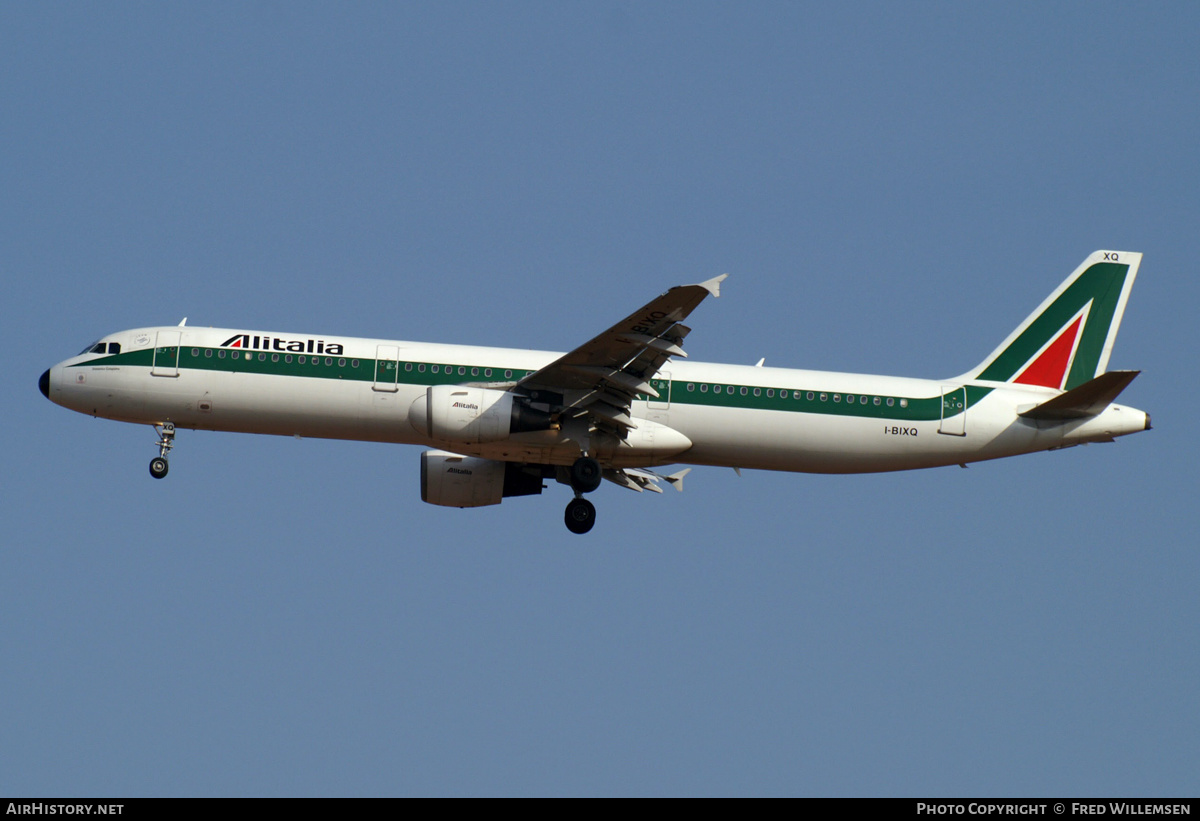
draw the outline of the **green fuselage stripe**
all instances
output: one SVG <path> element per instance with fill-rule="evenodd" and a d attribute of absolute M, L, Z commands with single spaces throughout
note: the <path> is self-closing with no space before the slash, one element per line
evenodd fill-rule
<path fill-rule="evenodd" d="M 491 382 L 512 382 L 528 376 L 532 371 L 499 367 L 466 366 L 453 363 L 362 359 L 353 357 L 279 353 L 221 348 L 163 347 L 126 352 L 77 363 L 74 367 L 116 366 L 143 367 L 174 368 L 178 356 L 178 369 L 356 381 L 386 385 L 431 385 Z M 638 398 L 644 401 L 715 407 L 753 409 L 887 419 L 902 421 L 934 421 L 962 413 L 992 391 L 992 387 L 966 386 L 966 407 L 958 402 L 959 390 L 938 396 L 918 398 L 722 383 L 700 383 L 652 378 L 651 385 L 661 396 L 656 400 L 641 394 Z"/>

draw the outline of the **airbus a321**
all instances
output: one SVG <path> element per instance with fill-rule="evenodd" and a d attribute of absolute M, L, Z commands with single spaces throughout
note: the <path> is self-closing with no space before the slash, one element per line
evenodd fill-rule
<path fill-rule="evenodd" d="M 682 345 L 690 330 L 683 322 L 708 295 L 717 296 L 725 276 L 671 289 L 569 353 L 187 326 L 148 327 L 111 333 L 40 375 L 39 388 L 50 401 L 87 415 L 154 426 L 159 438 L 149 473 L 163 479 L 178 429 L 193 429 L 413 444 L 429 447 L 420 457 L 420 496 L 428 503 L 459 508 L 498 504 L 506 497 L 541 494 L 550 478 L 574 491 L 565 513 L 567 528 L 586 534 L 595 525 L 596 509 L 586 497 L 606 479 L 630 490 L 661 492 L 661 482 L 679 489 L 689 468 L 666 474 L 665 465 L 696 465 L 838 474 L 905 470 L 967 463 L 1097 442 L 1151 428 L 1149 414 L 1114 402 L 1139 372 L 1105 370 L 1141 259 L 1140 253 L 1098 251 L 1090 256 L 980 364 L 960 377 L 921 379 L 687 361 Z"/>

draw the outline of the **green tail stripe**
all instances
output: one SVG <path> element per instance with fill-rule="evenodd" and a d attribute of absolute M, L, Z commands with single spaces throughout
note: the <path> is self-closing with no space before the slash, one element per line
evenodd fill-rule
<path fill-rule="evenodd" d="M 1012 380 L 1021 368 L 1091 300 L 1092 304 L 1065 387 L 1068 391 L 1095 377 L 1129 269 L 1129 264 L 1101 262 L 1089 267 L 1002 352 L 979 374 L 978 379 L 1003 382 Z"/>

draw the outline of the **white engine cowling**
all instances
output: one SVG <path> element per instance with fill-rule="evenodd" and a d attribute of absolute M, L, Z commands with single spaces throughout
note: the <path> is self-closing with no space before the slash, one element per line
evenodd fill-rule
<path fill-rule="evenodd" d="M 513 433 L 550 429 L 552 422 L 550 414 L 530 408 L 517 396 L 510 392 L 484 388 L 449 385 L 432 386 L 411 405 L 408 416 L 410 424 L 418 431 L 433 439 L 474 444 L 505 440 Z"/>
<path fill-rule="evenodd" d="M 505 496 L 541 494 L 541 476 L 536 472 L 530 473 L 520 465 L 475 457 L 464 456 L 443 451 L 425 451 L 421 457 L 421 498 L 425 502 L 437 505 L 463 508 L 499 504 Z"/>

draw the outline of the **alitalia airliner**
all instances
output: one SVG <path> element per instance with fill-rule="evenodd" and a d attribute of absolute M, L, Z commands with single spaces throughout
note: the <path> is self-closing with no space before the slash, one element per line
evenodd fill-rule
<path fill-rule="evenodd" d="M 1090 256 L 978 366 L 959 376 L 935 380 L 688 361 L 681 345 L 691 329 L 682 323 L 707 296 L 718 297 L 725 275 L 666 292 L 569 353 L 187 326 L 148 327 L 111 333 L 40 375 L 39 390 L 54 403 L 93 416 L 153 426 L 159 436 L 149 473 L 162 479 L 179 429 L 226 431 L 422 445 L 419 488 L 425 502 L 458 508 L 499 504 L 505 497 L 541 494 L 550 478 L 574 491 L 564 517 L 572 533 L 589 532 L 597 515 L 588 495 L 605 479 L 634 491 L 680 488 L 689 467 L 667 474 L 663 465 L 691 465 L 840 474 L 948 466 L 1091 443 L 1150 429 L 1149 414 L 1114 402 L 1139 372 L 1105 370 L 1142 254 L 1098 251 Z"/>

